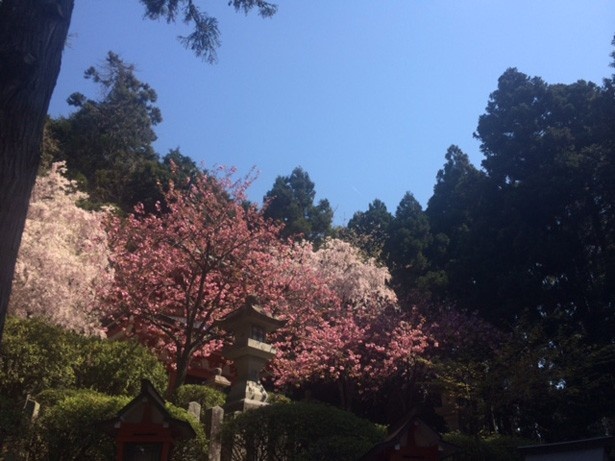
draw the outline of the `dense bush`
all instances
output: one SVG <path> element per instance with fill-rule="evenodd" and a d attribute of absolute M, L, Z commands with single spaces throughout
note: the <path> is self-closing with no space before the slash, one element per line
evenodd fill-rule
<path fill-rule="evenodd" d="M 70 398 L 76 398 L 79 402 L 89 399 L 93 405 L 92 412 L 103 411 L 107 402 L 116 401 L 110 397 L 80 390 L 85 388 L 107 394 L 133 396 L 139 392 L 142 378 L 147 378 L 159 389 L 165 389 L 167 382 L 166 373 L 162 365 L 153 354 L 143 347 L 133 342 L 118 342 L 97 338 L 81 336 L 37 319 L 21 319 L 8 317 L 0 349 L 0 444 L 9 444 L 19 450 L 19 445 L 29 445 L 28 437 L 29 423 L 23 416 L 23 406 L 28 395 L 34 397 L 45 411 L 39 424 L 55 424 L 53 417 L 54 412 L 69 411 L 63 408 L 71 402 Z M 53 440 L 39 437 L 39 442 L 51 449 L 57 444 Z M 90 439 L 76 434 L 75 439 L 89 446 Z M 60 441 L 57 446 L 62 447 L 65 441 Z M 87 419 L 87 412 L 80 415 Z M 40 425 L 33 429 L 40 432 Z"/>
<path fill-rule="evenodd" d="M 89 390 L 69 391 L 63 400 L 59 392 L 53 396 L 59 400 L 55 405 L 42 407 L 41 414 L 32 427 L 29 446 L 29 459 L 35 461 L 42 460 L 59 460 L 66 461 L 87 459 L 93 461 L 113 459 L 115 451 L 113 441 L 110 436 L 102 432 L 97 424 L 103 421 L 114 417 L 121 408 L 129 402 L 130 398 L 123 396 L 110 396 Z"/>
<path fill-rule="evenodd" d="M 202 422 L 206 410 L 215 406 L 222 406 L 225 402 L 226 395 L 220 391 L 207 386 L 190 384 L 180 386 L 176 391 L 173 400 L 178 407 L 187 408 L 190 401 L 198 402 L 201 406 L 201 420 Z"/>
<path fill-rule="evenodd" d="M 223 439 L 225 447 L 233 447 L 230 456 L 233 461 L 242 459 L 245 455 L 253 461 L 267 461 L 277 459 L 291 459 L 295 461 L 313 461 L 328 460 L 345 461 L 356 460 L 384 437 L 384 431 L 366 420 L 361 419 L 348 412 L 324 405 L 307 403 L 287 403 L 265 406 L 259 409 L 243 413 L 225 423 L 223 430 Z"/>
<path fill-rule="evenodd" d="M 93 389 L 111 395 L 135 395 L 140 391 L 142 379 L 146 378 L 158 389 L 162 390 L 166 389 L 168 380 L 166 372 L 161 362 L 148 349 L 133 341 L 110 341 L 91 338 L 83 338 L 82 358 L 75 370 L 76 378 L 76 387 Z"/>
<path fill-rule="evenodd" d="M 167 403 L 166 408 L 174 418 L 190 423 L 197 436 L 193 439 L 179 442 L 175 447 L 173 451 L 172 459 L 178 461 L 199 461 L 207 459 L 208 453 L 208 445 L 203 425 L 200 424 L 195 417 L 184 409 Z"/>
<path fill-rule="evenodd" d="M 13 440 L 18 440 L 21 434 L 23 429 L 26 425 L 25 416 L 23 410 L 23 401 L 19 401 L 11 398 L 5 397 L 0 395 L 0 446 L 5 445 L 10 445 Z"/>
<path fill-rule="evenodd" d="M 111 396 L 85 389 L 77 390 L 76 389 L 45 391 L 38 396 L 42 404 L 40 417 L 26 430 L 26 426 L 22 426 L 21 438 L 12 440 L 11 449 L 14 453 L 20 453 L 32 461 L 40 461 L 59 460 L 66 461 L 87 459 L 93 461 L 115 459 L 115 444 L 110 436 L 101 431 L 100 422 L 114 418 L 131 399 L 127 396 Z M 197 435 L 194 439 L 179 442 L 174 450 L 173 459 L 184 461 L 198 461 L 204 458 L 207 452 L 207 443 L 203 427 L 185 410 L 167 403 L 167 409 L 174 418 L 189 422 Z"/>
<path fill-rule="evenodd" d="M 165 389 L 167 382 L 166 373 L 162 365 L 154 355 L 141 345 L 127 341 L 110 341 L 105 339 L 81 336 L 37 319 L 27 319 L 7 318 L 0 356 L 0 395 L 17 399 L 25 398 L 27 394 L 35 396 L 46 389 L 87 388 L 113 395 L 134 395 L 139 392 L 141 379 L 147 378 L 159 389 Z"/>
<path fill-rule="evenodd" d="M 69 387 L 75 385 L 75 373 L 74 366 L 79 364 L 81 359 L 79 351 L 75 346 L 78 336 L 74 334 L 36 319 L 24 320 L 7 317 L 0 352 L 0 395 L 17 399 L 24 397 L 28 394 L 34 395 L 45 389 Z"/>

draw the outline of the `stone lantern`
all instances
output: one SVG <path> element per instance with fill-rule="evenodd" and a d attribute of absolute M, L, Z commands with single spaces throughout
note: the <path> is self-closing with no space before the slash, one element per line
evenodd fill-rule
<path fill-rule="evenodd" d="M 275 357 L 276 351 L 274 347 L 266 342 L 266 335 L 283 326 L 285 322 L 268 315 L 255 303 L 255 299 L 250 298 L 245 305 L 218 322 L 219 326 L 234 336 L 234 343 L 225 347 L 222 352 L 224 357 L 233 360 L 236 371 L 236 378 L 230 389 L 224 409 L 226 413 L 252 409 L 266 404 L 267 394 L 260 382 L 260 373 L 268 361 Z"/>

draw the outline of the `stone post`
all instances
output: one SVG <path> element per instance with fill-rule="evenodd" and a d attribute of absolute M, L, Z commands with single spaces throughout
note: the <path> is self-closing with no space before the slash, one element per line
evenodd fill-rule
<path fill-rule="evenodd" d="M 224 415 L 224 411 L 222 407 L 218 406 L 215 406 L 207 410 L 205 414 L 206 430 L 207 436 L 209 440 L 209 456 L 208 461 L 221 461 L 221 451 L 222 447 L 221 434 Z"/>
<path fill-rule="evenodd" d="M 197 420 L 198 421 L 200 421 L 201 413 L 201 406 L 198 402 L 192 401 L 190 402 L 189 402 L 187 411 L 194 416 Z"/>

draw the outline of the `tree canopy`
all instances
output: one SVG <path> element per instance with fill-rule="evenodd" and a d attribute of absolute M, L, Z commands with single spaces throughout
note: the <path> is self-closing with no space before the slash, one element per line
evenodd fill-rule
<path fill-rule="evenodd" d="M 266 221 L 254 206 L 245 206 L 245 189 L 250 182 L 232 180 L 232 171 L 218 177 L 200 173 L 187 188 L 176 187 L 172 181 L 164 195 L 168 210 L 164 213 L 148 213 L 141 204 L 125 220 L 117 216 L 109 222 L 109 240 L 112 250 L 111 261 L 115 273 L 114 284 L 106 295 L 107 314 L 129 334 L 134 333 L 162 355 L 166 355 L 178 374 L 174 387 L 183 383 L 192 357 L 206 357 L 220 346 L 221 337 L 215 334 L 216 322 L 245 302 L 249 296 L 254 296 L 266 303 L 281 296 L 272 267 L 273 255 L 278 244 L 278 228 Z"/>
<path fill-rule="evenodd" d="M 267 192 L 264 199 L 265 203 L 265 216 L 283 223 L 284 227 L 281 233 L 282 237 L 296 237 L 301 236 L 311 241 L 320 241 L 330 233 L 333 216 L 333 212 L 327 199 L 322 199 L 316 204 L 314 203 L 316 192 L 314 183 L 310 178 L 307 172 L 298 166 L 292 172 L 290 176 L 278 176 L 271 190 Z"/>
<path fill-rule="evenodd" d="M 128 213 L 138 202 L 144 202 L 151 210 L 156 201 L 162 199 L 157 182 L 167 176 L 153 147 L 156 136 L 153 128 L 163 120 L 160 111 L 155 105 L 157 97 L 155 90 L 137 79 L 133 65 L 127 64 L 115 53 L 109 51 L 104 65 L 100 68 L 91 67 L 85 71 L 85 78 L 90 79 L 101 86 L 101 100 L 92 100 L 79 93 L 73 93 L 68 99 L 69 104 L 78 109 L 68 117 L 50 121 L 51 136 L 56 140 L 58 147 L 56 157 L 66 161 L 71 176 L 80 181 L 89 195 L 89 201 L 83 205 L 95 208 L 107 203 L 113 203 Z"/>

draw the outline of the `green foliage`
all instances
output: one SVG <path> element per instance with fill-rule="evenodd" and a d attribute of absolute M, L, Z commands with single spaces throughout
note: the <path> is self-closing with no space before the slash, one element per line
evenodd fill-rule
<path fill-rule="evenodd" d="M 187 409 L 189 402 L 195 401 L 201 405 L 201 418 L 203 418 L 206 410 L 215 406 L 222 406 L 225 402 L 226 397 L 224 393 L 220 391 L 207 386 L 187 384 L 179 387 L 176 391 L 173 399 L 176 406 Z"/>
<path fill-rule="evenodd" d="M 191 414 L 184 409 L 167 402 L 166 408 L 172 417 L 189 423 L 196 434 L 196 437 L 192 439 L 178 442 L 173 449 L 172 459 L 178 461 L 200 461 L 207 458 L 208 450 L 208 445 L 203 425 Z"/>
<path fill-rule="evenodd" d="M 183 18 L 185 23 L 192 24 L 194 28 L 192 32 L 186 36 L 180 36 L 179 39 L 184 46 L 209 63 L 213 63 L 217 60 L 216 51 L 221 42 L 217 19 L 198 9 L 197 4 L 190 0 L 141 0 L 146 9 L 146 17 L 156 20 L 162 18 L 173 23 L 177 17 Z M 252 8 L 257 8 L 260 16 L 265 17 L 272 17 L 277 12 L 277 5 L 263 0 L 232 0 L 227 3 L 233 6 L 236 11 L 242 11 L 247 14 Z"/>
<path fill-rule="evenodd" d="M 281 234 L 283 238 L 300 236 L 314 242 L 320 242 L 331 233 L 331 226 L 333 218 L 333 212 L 328 201 L 324 198 L 314 205 L 315 193 L 314 184 L 307 173 L 302 168 L 298 167 L 292 171 L 291 175 L 286 177 L 278 176 L 272 188 L 264 198 L 266 205 L 264 216 L 285 224 Z"/>
<path fill-rule="evenodd" d="M 505 436 L 497 434 L 492 434 L 480 437 L 467 435 L 456 432 L 443 434 L 443 440 L 456 446 L 461 450 L 451 458 L 454 461 L 522 461 L 523 457 L 517 452 L 517 447 L 525 445 L 532 444 L 531 440 L 517 437 Z"/>
<path fill-rule="evenodd" d="M 147 378 L 159 388 L 166 388 L 167 376 L 163 366 L 154 355 L 144 347 L 134 342 L 125 341 L 111 341 L 99 338 L 83 337 L 36 319 L 8 318 L 0 358 L 0 395 L 20 399 L 29 394 L 35 396 L 46 390 L 61 390 L 65 388 L 88 388 L 114 395 L 133 395 L 139 392 L 141 379 Z"/>
<path fill-rule="evenodd" d="M 113 441 L 110 436 L 102 432 L 98 426 L 100 422 L 113 418 L 121 408 L 129 402 L 129 397 L 115 397 L 102 394 L 89 390 L 82 390 L 75 392 L 70 392 L 68 396 L 60 400 L 54 405 L 44 408 L 31 430 L 30 457 L 33 461 L 44 460 L 60 460 L 64 461 L 86 459 L 95 461 L 113 459 L 115 451 Z"/>
<path fill-rule="evenodd" d="M 24 453 L 28 453 L 31 460 L 104 460 L 113 459 L 115 455 L 115 446 L 110 436 L 102 432 L 100 426 L 101 422 L 114 418 L 117 414 L 130 400 L 130 396 L 111 396 L 85 389 L 78 390 L 61 390 L 45 391 L 37 396 L 42 410 L 39 417 L 30 427 L 22 422 L 20 427 L 22 431 L 14 437 L 12 447 L 13 451 L 19 449 Z M 195 418 L 182 408 L 167 404 L 167 409 L 172 417 L 190 423 L 196 434 L 194 439 L 178 442 L 174 449 L 173 459 L 180 460 L 197 461 L 205 458 L 207 451 L 207 442 L 203 427 Z M 8 418 L 4 414 L 0 422 Z M 0 408 L 5 409 L 1 400 Z"/>
<path fill-rule="evenodd" d="M 369 256 L 380 260 L 389 232 L 389 227 L 393 219 L 385 204 L 380 199 L 376 199 L 368 205 L 368 209 L 364 212 L 356 212 L 349 221 L 347 227 L 354 234 L 354 238 L 350 238 L 350 243 L 352 243 L 363 251 Z"/>
<path fill-rule="evenodd" d="M 26 433 L 19 434 L 18 442 L 22 451 L 28 452 L 31 460 L 104 460 L 113 459 L 115 455 L 114 441 L 100 429 L 100 423 L 113 418 L 131 400 L 131 396 L 111 396 L 87 389 L 69 389 L 67 390 L 49 390 L 43 392 L 36 397 L 42 408 L 41 415 Z M 173 460 L 198 461 L 205 458 L 207 451 L 207 442 L 203 427 L 194 417 L 185 410 L 168 403 L 165 407 L 172 417 L 190 423 L 197 436 L 193 439 L 178 442 L 174 448 Z M 28 427 L 22 424 L 21 428 Z"/>
<path fill-rule="evenodd" d="M 384 249 L 387 261 L 392 277 L 392 284 L 402 302 L 412 299 L 415 303 L 419 296 L 424 297 L 419 288 L 419 281 L 429 272 L 429 262 L 427 254 L 433 240 L 428 219 L 421 206 L 412 194 L 407 192 L 399 203 L 394 217 L 389 226 L 388 236 Z"/>
<path fill-rule="evenodd" d="M 348 412 L 324 405 L 305 403 L 291 403 L 289 404 L 274 404 L 241 414 L 226 423 L 223 429 L 223 439 L 226 446 L 231 446 L 234 440 L 232 460 L 240 460 L 243 452 L 253 461 L 267 461 L 277 459 L 291 459 L 297 461 L 335 460 L 342 461 L 356 460 L 384 437 L 382 429 L 365 420 L 359 418 Z"/>
<path fill-rule="evenodd" d="M 155 105 L 157 98 L 156 92 L 147 84 L 136 79 L 134 66 L 126 63 L 115 53 L 109 52 L 104 66 L 98 68 L 90 67 L 84 76 L 100 85 L 103 96 L 100 100 L 92 100 L 77 92 L 70 96 L 68 102 L 78 109 L 68 117 L 50 121 L 51 136 L 58 141 L 57 158 L 67 161 L 70 175 L 75 178 L 84 178 L 83 184 L 89 195 L 89 202 L 82 205 L 87 208 L 95 208 L 108 203 L 117 204 L 123 211 L 130 211 L 135 204 L 142 201 L 150 208 L 162 197 L 157 184 L 168 172 L 159 161 L 153 147 L 156 136 L 153 127 L 162 121 L 160 111 Z"/>
<path fill-rule="evenodd" d="M 0 395 L 21 399 L 28 394 L 34 395 L 45 389 L 69 387 L 73 386 L 75 382 L 75 366 L 79 364 L 82 359 L 79 352 L 75 346 L 78 336 L 38 319 L 23 320 L 15 318 L 7 318 L 6 326 L 1 346 L 0 363 Z"/>
<path fill-rule="evenodd" d="M 445 274 L 439 296 L 457 309 L 473 311 L 511 335 L 495 357 L 463 357 L 463 363 L 450 363 L 451 369 L 469 374 L 469 379 L 458 380 L 466 384 L 472 413 L 483 420 L 477 429 L 515 433 L 551 441 L 601 434 L 600 423 L 615 415 L 615 396 L 612 384 L 615 357 L 613 350 L 615 323 L 615 191 L 613 187 L 615 132 L 613 128 L 615 91 L 612 80 L 605 80 L 602 86 L 582 80 L 571 84 L 548 84 L 540 78 L 527 76 L 516 69 L 508 69 L 500 78 L 475 131 L 484 155 L 483 171 L 478 171 L 455 145 L 449 149 L 426 213 L 435 238 L 443 236 L 442 252 L 426 252 L 431 267 Z"/>
<path fill-rule="evenodd" d="M 290 398 L 285 395 L 280 393 L 270 392 L 268 394 L 267 402 L 270 404 L 289 404 L 294 402 L 290 399 Z"/>
<path fill-rule="evenodd" d="M 9 446 L 12 439 L 16 439 L 18 440 L 25 426 L 23 407 L 24 402 L 5 396 L 0 395 L 0 445 L 8 442 Z"/>
<path fill-rule="evenodd" d="M 76 376 L 76 387 L 93 389 L 111 395 L 134 395 L 139 392 L 142 379 L 147 379 L 158 389 L 165 389 L 168 381 L 168 377 L 163 365 L 151 351 L 134 341 L 112 341 L 93 338 L 86 338 L 81 347 L 82 358 L 75 370 Z"/>
<path fill-rule="evenodd" d="M 85 392 L 98 392 L 94 390 L 82 389 L 71 389 L 63 388 L 61 389 L 47 389 L 43 391 L 36 395 L 36 401 L 43 407 L 50 407 L 55 405 L 67 398 L 72 397 L 78 396 Z"/>

